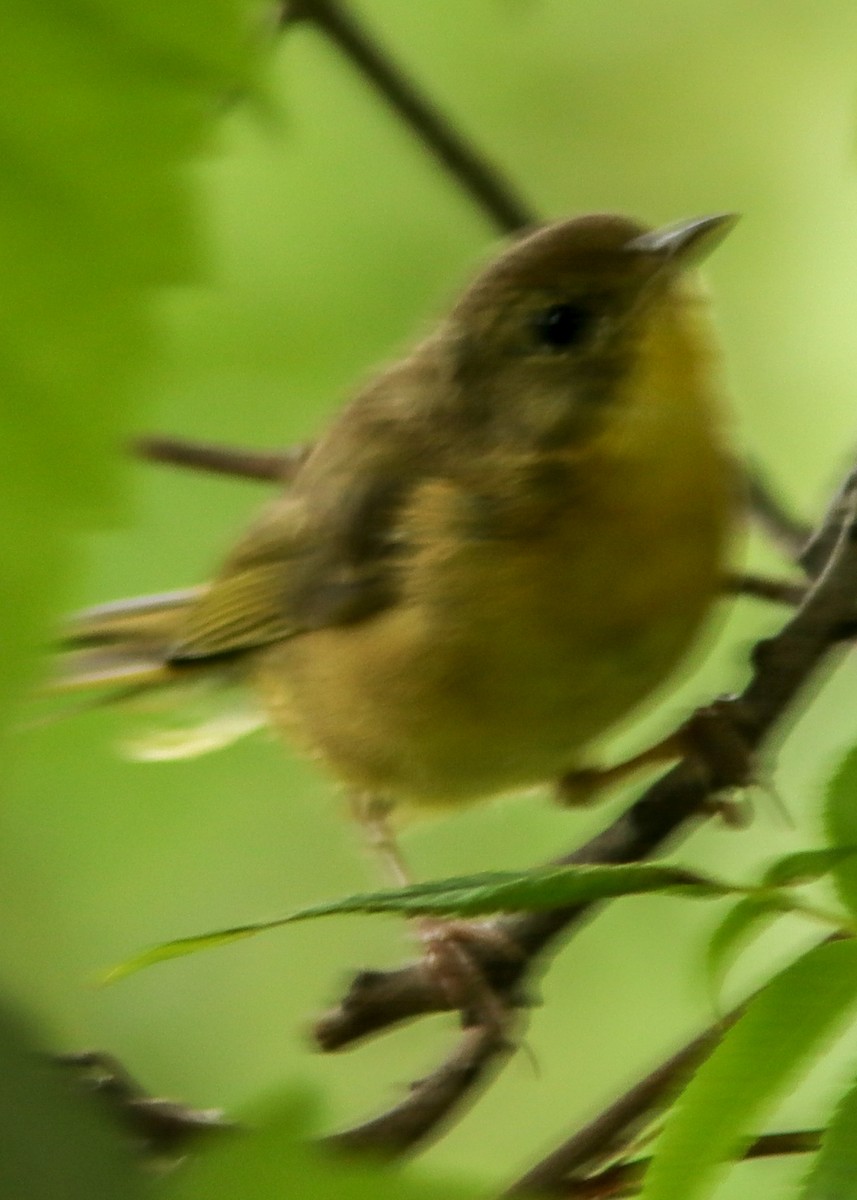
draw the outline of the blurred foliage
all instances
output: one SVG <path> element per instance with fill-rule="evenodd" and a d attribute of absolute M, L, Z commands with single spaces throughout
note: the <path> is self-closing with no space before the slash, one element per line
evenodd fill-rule
<path fill-rule="evenodd" d="M 105 1127 L 91 1099 L 74 1093 L 70 1082 L 48 1063 L 47 1048 L 40 1045 L 19 1017 L 5 1008 L 0 1013 L 0 1197 L 9 1200 L 142 1200 L 144 1189 L 141 1176 L 129 1150 L 122 1148 L 112 1129 Z"/>
<path fill-rule="evenodd" d="M 857 946 L 852 940 L 817 946 L 788 967 L 748 1004 L 746 1011 L 691 1080 L 668 1118 L 658 1144 L 652 1168 L 647 1174 L 641 1200 L 695 1200 L 710 1195 L 712 1177 L 724 1170 L 722 1163 L 737 1152 L 748 1133 L 789 1085 L 794 1083 L 813 1056 L 826 1047 L 857 1005 Z"/>
<path fill-rule="evenodd" d="M 0 309 L 0 477 L 4 666 L 2 700 L 35 665 L 34 646 L 61 607 L 196 582 L 208 573 L 265 489 L 151 468 L 129 467 L 130 502 L 120 486 L 121 444 L 131 426 L 276 447 L 312 434 L 361 375 L 419 329 L 495 244 L 491 228 L 327 44 L 309 28 L 280 39 L 272 69 L 260 66 L 259 6 L 234 0 L 155 0 L 132 8 L 118 0 L 14 0 L 5 13 L 6 65 L 0 85 L 5 167 L 0 173 L 0 227 L 6 300 Z M 738 209 L 745 219 L 709 266 L 736 404 L 736 440 L 761 460 L 796 510 L 813 516 L 857 441 L 854 383 L 857 176 L 854 163 L 857 12 L 850 0 L 686 0 L 473 0 L 422 5 L 366 0 L 358 9 L 401 61 L 546 215 L 614 208 L 657 222 L 697 213 Z M 0 875 L 6 987 L 56 1048 L 107 1047 L 156 1090 L 239 1114 L 250 1098 L 298 1074 L 322 1089 L 333 1124 L 379 1105 L 436 1059 L 452 1030 L 439 1018 L 332 1061 L 309 1055 L 298 1031 L 354 967 L 398 962 L 405 945 L 398 923 L 371 918 L 305 927 L 165 967 L 103 993 L 85 986 L 102 967 L 153 941 L 260 918 L 372 885 L 328 779 L 263 738 L 195 762 L 146 767 L 122 762 L 110 750 L 122 717 L 105 713 L 17 733 L 8 748 L 0 826 Z M 461 1125 L 427 1154 L 432 1169 L 471 1170 L 496 1188 L 711 1016 L 700 971 L 703 936 L 714 917 L 659 897 L 641 897 L 601 916 L 553 968 L 527 1034 L 539 1075 L 520 1057 Z M 738 877 L 770 858 L 818 840 L 821 782 L 856 732 L 853 665 L 847 661 L 813 696 L 782 749 L 775 783 L 796 824 L 791 830 L 762 797 L 748 832 L 709 828 L 683 849 L 683 861 Z M 617 805 L 573 816 L 526 796 L 411 828 L 407 838 L 418 877 L 528 867 L 600 827 Z M 627 735 L 634 744 L 669 727 L 690 704 L 741 683 L 749 640 L 777 626 L 777 612 L 745 600 L 725 607 L 704 663 Z M 816 1125 L 853 1069 L 854 1037 L 836 1065 L 782 1102 L 776 1127 Z M 806 932 L 784 921 L 765 937 L 733 984 L 737 994 L 794 955 Z M 794 1166 L 764 1163 L 741 1169 L 717 1194 L 723 1200 L 767 1192 Z M 84 539 L 75 530 L 109 521 L 118 527 Z M 770 551 L 751 545 L 756 565 L 777 565 Z"/>
<path fill-rule="evenodd" d="M 298 1196 L 319 1200 L 375 1200 L 380 1195 L 394 1193 L 397 1200 L 475 1200 L 475 1191 L 444 1179 L 426 1180 L 425 1172 L 411 1166 L 384 1167 L 372 1162 L 350 1162 L 340 1156 L 328 1154 L 307 1143 L 319 1132 L 317 1107 L 307 1093 L 295 1093 L 265 1104 L 257 1115 L 252 1133 L 221 1142 L 216 1148 L 186 1165 L 164 1189 L 165 1200 L 247 1200 Z"/>
<path fill-rule="evenodd" d="M 13 0 L 6 8 L 5 68 L 0 79 L 0 133 L 4 147 L 4 168 L 0 175 L 0 227 L 4 288 L 0 309 L 1 387 L 0 498 L 6 519 L 0 529 L 3 610 L 11 619 L 0 698 L 7 703 L 23 653 L 32 651 L 46 616 L 56 606 L 55 586 L 74 523 L 102 517 L 116 497 L 116 447 L 128 429 L 141 374 L 155 360 L 153 290 L 189 281 L 199 274 L 199 215 L 181 172 L 204 145 L 223 95 L 250 88 L 253 62 L 249 0 L 173 4 L 158 0 L 138 12 L 115 0 L 49 0 L 39 5 Z"/>

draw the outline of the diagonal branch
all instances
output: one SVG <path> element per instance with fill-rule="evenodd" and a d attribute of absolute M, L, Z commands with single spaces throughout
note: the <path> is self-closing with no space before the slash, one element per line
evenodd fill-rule
<path fill-rule="evenodd" d="M 752 676 L 741 695 L 719 702 L 712 717 L 727 726 L 754 753 L 767 744 L 811 677 L 834 649 L 841 627 L 852 616 L 857 583 L 857 470 L 850 473 L 815 537 L 834 545 L 829 559 L 797 612 L 776 636 L 754 647 Z M 564 863 L 622 863 L 641 859 L 659 851 L 713 811 L 711 800 L 736 781 L 713 759 L 707 763 L 689 755 L 649 788 L 620 818 L 589 842 L 559 860 Z M 362 972 L 338 1006 L 323 1016 L 315 1027 L 315 1039 L 322 1050 L 338 1049 L 413 1017 L 451 1007 L 440 983 L 432 979 L 421 963 L 414 963 L 392 972 Z M 551 911 L 500 918 L 491 923 L 497 937 L 473 943 L 473 952 L 488 982 L 509 1004 L 522 1004 L 523 990 L 530 976 L 542 967 L 562 935 L 567 937 L 602 908 L 588 903 Z M 423 1124 L 411 1123 L 406 1144 L 402 1144 L 397 1108 L 371 1121 L 371 1147 L 399 1154 L 450 1116 L 499 1063 L 499 1055 L 487 1055 L 472 1071 L 458 1077 L 458 1086 L 444 1091 L 441 1103 L 422 1109 Z M 338 1136 L 353 1148 L 361 1145 L 360 1128 Z M 494 950 L 494 945 L 517 946 L 519 957 Z"/>
<path fill-rule="evenodd" d="M 624 1094 L 588 1124 L 582 1128 L 513 1184 L 504 1195 L 511 1197 L 552 1191 L 560 1182 L 566 1181 L 584 1168 L 594 1166 L 623 1146 L 628 1144 L 655 1112 L 666 1106 L 695 1068 L 704 1060 L 739 1014 L 737 1011 L 724 1021 L 705 1030 Z"/>
<path fill-rule="evenodd" d="M 638 1194 L 649 1163 L 648 1158 L 633 1161 L 617 1163 L 596 1174 L 577 1179 L 571 1179 L 555 1186 L 545 1193 L 570 1200 L 621 1200 Z M 819 1149 L 822 1141 L 822 1130 L 801 1130 L 764 1134 L 752 1141 L 742 1154 L 740 1161 L 749 1161 L 759 1158 L 813 1153 Z"/>
<path fill-rule="evenodd" d="M 773 490 L 758 463 L 752 462 L 743 467 L 748 506 L 752 515 L 774 543 L 779 546 L 787 558 L 799 563 L 801 555 L 811 536 L 812 529 L 794 517 L 787 509 Z"/>
<path fill-rule="evenodd" d="M 502 233 L 513 233 L 538 222 L 536 216 L 507 178 L 472 145 L 389 56 L 382 51 L 375 39 L 368 36 L 354 17 L 339 0 L 286 0 L 282 7 L 282 23 L 307 22 L 319 29 L 365 77 L 406 125 Z"/>
<path fill-rule="evenodd" d="M 478 1083 L 488 1083 L 490 1068 L 498 1068 L 517 1048 L 498 1034 L 497 1028 L 475 1027 L 465 1031 L 451 1054 L 427 1077 L 414 1083 L 403 1100 L 377 1118 L 325 1138 L 322 1144 L 338 1150 L 373 1152 L 389 1157 L 406 1153 L 415 1145 L 440 1132 L 444 1124 L 460 1109 L 462 1096 L 475 1101 Z"/>
<path fill-rule="evenodd" d="M 148 435 L 135 439 L 130 447 L 135 456 L 149 461 L 251 480 L 284 484 L 292 479 L 308 454 L 310 446 L 303 444 L 296 444 L 279 451 L 257 450 L 163 435 Z"/>

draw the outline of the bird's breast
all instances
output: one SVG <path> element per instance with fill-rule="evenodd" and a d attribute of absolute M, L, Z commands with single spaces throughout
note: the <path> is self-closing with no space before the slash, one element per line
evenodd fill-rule
<path fill-rule="evenodd" d="M 544 782 L 572 768 L 584 748 L 633 708 L 671 672 L 693 638 L 720 586 L 727 521 L 727 472 L 711 465 L 680 498 L 660 496 L 656 485 L 636 486 L 626 470 L 620 488 L 605 465 L 585 492 L 572 487 L 565 507 L 515 536 L 461 536 L 462 507 L 468 500 L 455 485 L 435 481 L 414 499 L 410 554 L 402 560 L 398 601 L 371 619 L 353 625 L 315 631 L 271 648 L 261 659 L 266 692 L 281 723 L 289 726 L 351 786 L 421 803 L 452 803 Z"/>

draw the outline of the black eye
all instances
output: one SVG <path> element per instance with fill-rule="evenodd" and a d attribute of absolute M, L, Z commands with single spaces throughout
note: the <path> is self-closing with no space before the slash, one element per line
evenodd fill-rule
<path fill-rule="evenodd" d="M 557 350 L 572 348 L 581 344 L 592 330 L 596 318 L 592 310 L 574 303 L 558 303 L 550 306 L 537 314 L 534 325 L 536 334 L 541 344 Z"/>

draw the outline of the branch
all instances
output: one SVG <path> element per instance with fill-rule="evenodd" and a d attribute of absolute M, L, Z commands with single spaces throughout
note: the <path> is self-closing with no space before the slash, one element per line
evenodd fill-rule
<path fill-rule="evenodd" d="M 554 1191 L 585 1167 L 591 1167 L 629 1143 L 655 1112 L 666 1107 L 695 1068 L 704 1060 L 739 1014 L 737 1010 L 723 1021 L 703 1032 L 618 1099 L 591 1122 L 577 1132 L 512 1185 L 505 1194 L 509 1197 Z"/>
<path fill-rule="evenodd" d="M 719 702 L 713 716 L 753 753 L 765 745 L 810 678 L 834 647 L 840 630 L 853 613 L 853 599 L 857 592 L 857 469 L 849 475 L 815 537 L 834 545 L 830 558 L 799 609 L 778 635 L 754 647 L 752 677 L 741 695 Z M 691 754 L 651 786 L 620 818 L 589 842 L 560 859 L 561 863 L 623 863 L 648 857 L 712 812 L 712 798 L 736 782 L 715 758 L 706 762 Z M 451 1005 L 439 981 L 432 978 L 420 962 L 391 972 L 362 972 L 340 1004 L 321 1018 L 313 1033 L 322 1050 L 334 1050 L 424 1013 L 448 1010 Z M 595 914 L 601 906 L 586 904 L 540 913 L 507 916 L 490 923 L 498 936 L 471 945 L 475 960 L 490 986 L 509 1004 L 521 1005 L 527 977 L 543 966 L 549 950 Z M 424 1110 L 425 1124 L 410 1124 L 407 1144 L 402 1144 L 397 1108 L 342 1136 L 353 1149 L 361 1144 L 361 1129 L 371 1128 L 371 1148 L 396 1154 L 413 1145 L 467 1099 L 499 1057 L 488 1055 L 469 1073 L 458 1078 L 456 1088 L 446 1090 L 436 1108 Z M 517 946 L 520 957 L 499 953 L 493 945 Z M 433 1076 L 423 1086 L 430 1092 Z"/>
<path fill-rule="evenodd" d="M 806 598 L 807 588 L 805 583 L 792 581 L 749 573 L 729 575 L 725 582 L 725 591 L 735 594 L 750 596 L 790 607 L 798 606 Z"/>
<path fill-rule="evenodd" d="M 140 1152 L 149 1158 L 178 1157 L 187 1152 L 201 1137 L 238 1131 L 239 1126 L 225 1118 L 219 1109 L 196 1109 L 184 1104 L 150 1096 L 113 1056 L 96 1051 L 53 1056 L 52 1061 L 63 1069 L 73 1071 L 77 1080 L 88 1092 L 98 1097 L 111 1117 L 117 1120 Z"/>
<path fill-rule="evenodd" d="M 380 1116 L 364 1123 L 323 1139 L 321 1144 L 338 1150 L 375 1152 L 386 1157 L 404 1154 L 416 1144 L 441 1131 L 442 1126 L 459 1107 L 463 1095 L 472 1102 L 476 1097 L 476 1084 L 487 1081 L 489 1065 L 498 1067 L 518 1047 L 498 1035 L 496 1028 L 476 1027 L 466 1031 L 449 1057 L 427 1077 L 413 1084 L 404 1100 Z"/>
<path fill-rule="evenodd" d="M 779 546 L 787 558 L 799 562 L 803 551 L 812 536 L 812 529 L 795 518 L 776 495 L 757 464 L 751 463 L 744 470 L 747 500 L 751 513 L 775 544 Z"/>
<path fill-rule="evenodd" d="M 282 7 L 282 25 L 306 21 L 320 30 L 366 78 L 398 116 L 502 233 L 515 233 L 539 220 L 507 178 L 474 147 L 381 49 L 375 40 L 366 33 L 345 6 L 334 0 L 286 0 Z"/>
<path fill-rule="evenodd" d="M 630 1162 L 618 1163 L 594 1175 L 578 1179 L 571 1179 L 553 1188 L 547 1193 L 570 1200 L 617 1200 L 638 1195 L 650 1160 L 641 1159 Z M 822 1139 L 822 1130 L 808 1130 L 765 1134 L 754 1140 L 746 1149 L 738 1161 L 748 1161 L 760 1158 L 812 1153 L 819 1149 Z"/>
<path fill-rule="evenodd" d="M 305 444 L 298 444 L 279 451 L 262 451 L 159 435 L 139 437 L 131 443 L 132 454 L 147 461 L 192 468 L 198 470 L 253 480 L 284 484 L 292 480 L 311 448 Z"/>
<path fill-rule="evenodd" d="M 808 574 L 815 575 L 820 572 L 832 552 L 838 526 L 845 518 L 853 498 L 853 473 L 847 476 L 834 495 L 824 519 L 817 529 L 812 531 L 798 557 L 799 563 Z"/>

